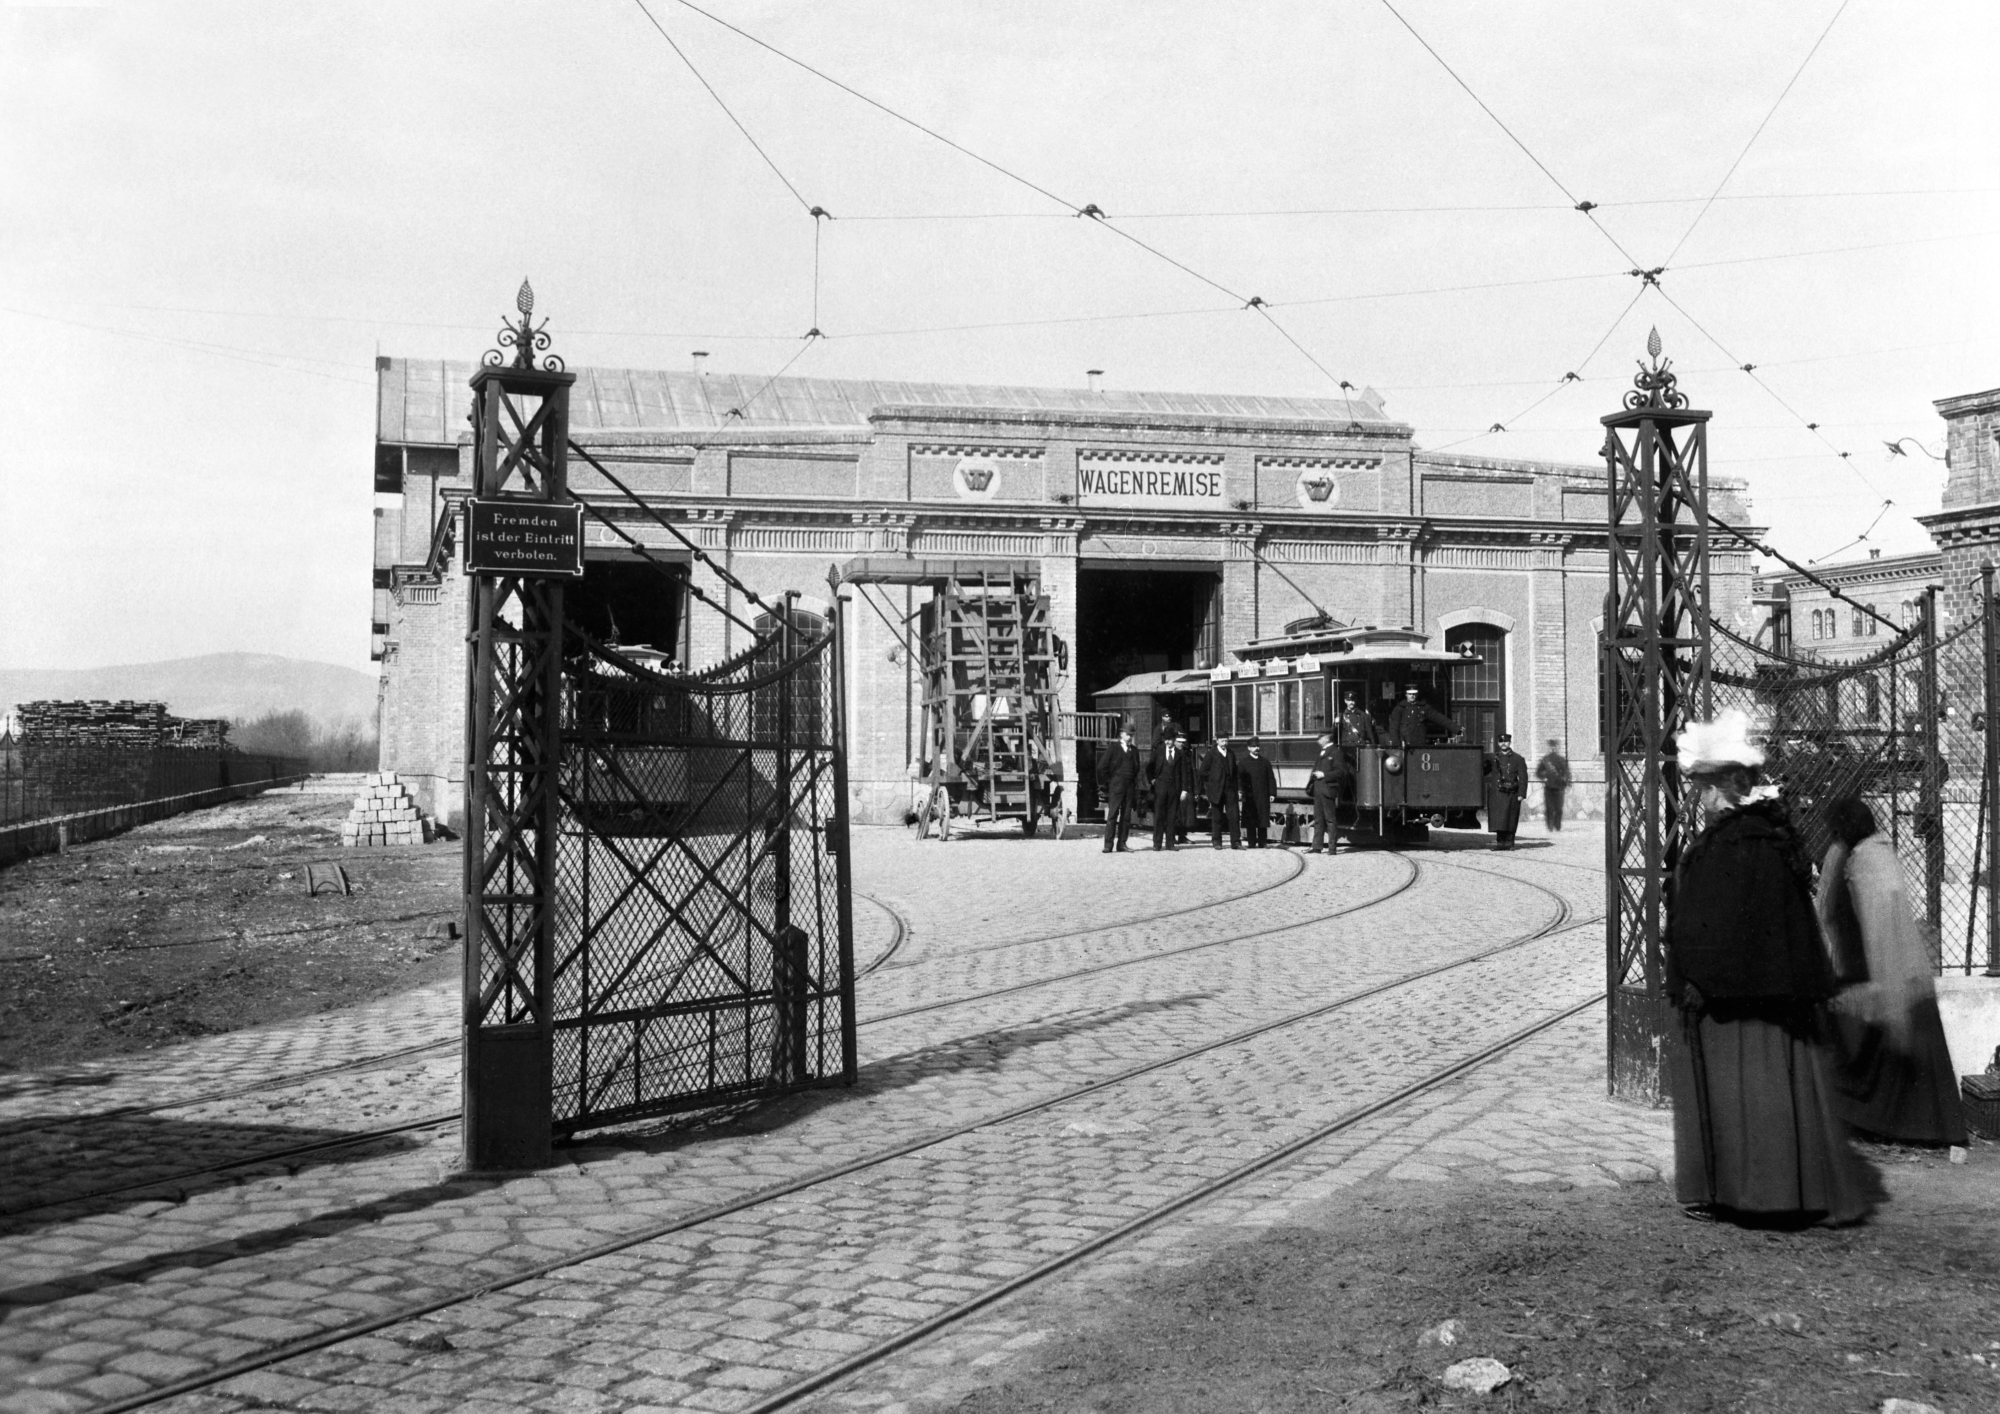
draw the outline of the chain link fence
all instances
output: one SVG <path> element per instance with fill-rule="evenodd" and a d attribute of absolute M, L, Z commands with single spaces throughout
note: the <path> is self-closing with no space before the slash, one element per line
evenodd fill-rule
<path fill-rule="evenodd" d="M 1766 773 L 1782 786 L 1810 852 L 1818 857 L 1832 841 L 1825 818 L 1832 801 L 1852 794 L 1868 801 L 1903 864 L 1912 904 L 1932 932 L 1936 970 L 1967 973 L 1988 966 L 1987 836 L 1995 821 L 1985 785 L 1987 777 L 1985 716 L 1993 687 L 1985 644 L 1986 619 L 1978 614 L 1940 637 L 1929 605 L 1922 620 L 1865 657 L 1835 662 L 1774 652 L 1717 626 L 1710 644 L 1714 709 L 1741 708 L 1767 753 Z"/>

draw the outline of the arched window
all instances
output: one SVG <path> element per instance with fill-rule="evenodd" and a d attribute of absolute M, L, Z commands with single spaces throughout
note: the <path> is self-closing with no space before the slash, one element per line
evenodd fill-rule
<path fill-rule="evenodd" d="M 1851 618 L 1852 636 L 1860 637 L 1865 635 L 1867 621 L 1861 608 L 1857 606 L 1852 609 Z"/>
<path fill-rule="evenodd" d="M 1866 620 L 1866 636 L 1877 636 L 1880 620 L 1876 617 L 1877 611 L 1875 604 L 1866 605 L 1869 616 Z"/>
<path fill-rule="evenodd" d="M 1504 727 L 1506 703 L 1505 692 L 1506 631 L 1490 624 L 1470 623 L 1446 630 L 1444 647 L 1450 652 L 1467 655 L 1465 661 L 1452 665 L 1452 715 L 1470 742 L 1475 742 L 1490 750 Z"/>
<path fill-rule="evenodd" d="M 1813 610 L 1810 615 L 1811 629 L 1810 637 L 1814 640 L 1821 640 L 1825 635 L 1824 614 L 1819 610 Z"/>
<path fill-rule="evenodd" d="M 1879 681 L 1872 673 L 1861 676 L 1863 703 L 1863 720 L 1869 724 L 1879 723 L 1881 708 L 1881 697 Z"/>

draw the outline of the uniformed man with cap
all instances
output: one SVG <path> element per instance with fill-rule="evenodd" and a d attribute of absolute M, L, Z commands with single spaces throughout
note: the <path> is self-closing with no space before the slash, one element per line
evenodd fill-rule
<path fill-rule="evenodd" d="M 1503 733 L 1498 737 L 1494 754 L 1486 763 L 1486 785 L 1485 800 L 1488 827 L 1496 836 L 1496 849 L 1512 849 L 1529 777 L 1526 760 L 1513 751 L 1511 735 Z"/>
<path fill-rule="evenodd" d="M 1391 711 L 1387 726 L 1387 744 L 1407 749 L 1421 748 L 1430 744 L 1429 731 L 1435 727 L 1448 738 L 1457 735 L 1461 729 L 1454 721 L 1419 699 L 1419 688 L 1413 684 L 1405 687 L 1405 698 Z"/>
<path fill-rule="evenodd" d="M 1314 834 L 1308 853 L 1335 853 L 1337 846 L 1337 809 L 1339 801 L 1345 793 L 1345 783 L 1351 779 L 1351 768 L 1332 731 L 1322 731 L 1317 738 L 1318 751 L 1310 776 L 1310 790 L 1314 811 Z"/>

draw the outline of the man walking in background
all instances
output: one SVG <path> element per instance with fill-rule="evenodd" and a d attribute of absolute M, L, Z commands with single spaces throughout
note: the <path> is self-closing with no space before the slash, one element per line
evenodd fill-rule
<path fill-rule="evenodd" d="M 1551 832 L 1561 832 L 1565 793 L 1571 782 L 1570 765 L 1561 753 L 1557 739 L 1548 739 L 1548 751 L 1536 766 L 1535 775 L 1542 782 L 1546 827 Z"/>
<path fill-rule="evenodd" d="M 1222 848 L 1222 831 L 1226 821 L 1232 849 L 1241 849 L 1241 813 L 1237 764 L 1226 736 L 1219 736 L 1202 763 L 1199 778 L 1199 788 L 1209 807 L 1211 846 L 1216 849 Z"/>
<path fill-rule="evenodd" d="M 1247 742 L 1245 758 L 1239 763 L 1239 776 L 1245 832 L 1253 849 L 1266 847 L 1270 807 L 1276 791 L 1275 771 L 1271 761 L 1263 755 L 1260 739 L 1253 737 Z"/>
<path fill-rule="evenodd" d="M 1107 746 L 1099 752 L 1096 763 L 1098 785 L 1106 796 L 1106 823 L 1103 852 L 1127 851 L 1131 823 L 1145 780 L 1144 762 L 1135 745 L 1132 729 L 1127 726 L 1121 729 L 1118 743 Z"/>

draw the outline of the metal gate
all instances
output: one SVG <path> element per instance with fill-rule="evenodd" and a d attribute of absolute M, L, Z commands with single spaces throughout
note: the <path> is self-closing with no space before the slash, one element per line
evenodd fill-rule
<path fill-rule="evenodd" d="M 790 609 L 753 648 L 717 668 L 695 675 L 666 675 L 570 629 L 582 651 L 566 666 L 557 858 L 553 1118 L 556 1133 L 854 1078 L 853 971 L 844 768 L 839 720 L 841 663 L 835 620 Z"/>
<path fill-rule="evenodd" d="M 465 1152 L 470 1168 L 524 1168 L 547 1162 L 551 1136 L 669 1111 L 705 1108 L 856 1077 L 842 677 L 837 603 L 824 617 L 762 599 L 566 435 L 571 376 L 553 358 L 534 366 L 547 341 L 525 281 L 500 344 L 517 350 L 510 364 L 496 350 L 474 378 L 475 498 L 465 519 L 465 568 L 475 576 L 469 632 L 465 1004 Z M 667 591 L 707 601 L 750 634 L 750 649 L 699 674 L 667 669 L 660 657 L 599 642 L 568 614 L 563 579 L 588 576 L 580 518 L 588 514 L 674 583 Z M 750 623 L 647 549 L 604 502 L 673 536 L 762 617 Z M 566 460 L 576 452 L 619 494 L 571 495 Z"/>

